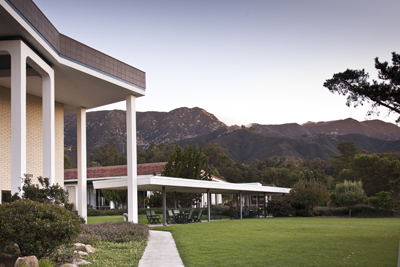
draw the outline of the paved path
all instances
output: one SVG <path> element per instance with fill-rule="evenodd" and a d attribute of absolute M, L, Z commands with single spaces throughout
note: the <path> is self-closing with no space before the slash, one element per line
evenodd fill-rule
<path fill-rule="evenodd" d="M 175 242 L 170 232 L 162 231 L 158 231 L 150 230 L 149 239 L 143 255 L 139 263 L 139 267 L 176 267 L 184 267 L 183 263 L 177 250 Z"/>

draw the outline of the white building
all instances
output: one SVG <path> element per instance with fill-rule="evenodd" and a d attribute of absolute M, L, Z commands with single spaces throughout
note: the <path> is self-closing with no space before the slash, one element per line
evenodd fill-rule
<path fill-rule="evenodd" d="M 79 214 L 86 218 L 86 110 L 104 105 L 126 100 L 127 120 L 128 193 L 130 203 L 137 198 L 136 149 L 136 98 L 145 95 L 146 80 L 144 72 L 111 57 L 60 33 L 31 0 L 0 0 L 0 148 L 0 204 L 3 197 L 17 192 L 21 184 L 21 179 L 26 174 L 31 174 L 35 177 L 41 176 L 50 178 L 51 183 L 64 184 L 63 156 L 64 142 L 63 118 L 65 114 L 77 113 L 78 181 L 77 201 Z M 136 205 L 130 205 L 129 213 L 132 221 L 137 221 L 137 212 L 133 209 Z M 123 43 L 123 36 L 118 40 Z"/>

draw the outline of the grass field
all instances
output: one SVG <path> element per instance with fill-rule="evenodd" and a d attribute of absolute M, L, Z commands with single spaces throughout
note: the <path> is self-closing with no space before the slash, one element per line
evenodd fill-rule
<path fill-rule="evenodd" d="M 97 223 L 110 222 L 119 221 L 123 221 L 123 216 L 121 215 L 114 215 L 112 216 L 89 216 L 88 219 L 88 223 L 93 224 Z M 141 223 L 145 223 L 145 225 L 148 221 L 145 214 L 139 214 L 138 216 L 138 221 Z M 203 220 L 207 220 L 207 216 L 203 216 L 202 219 Z M 163 215 L 159 215 L 161 219 L 160 221 L 162 222 Z M 222 216 L 222 218 L 230 218 L 227 216 Z"/>
<path fill-rule="evenodd" d="M 220 221 L 152 228 L 152 230 L 159 230 L 170 231 L 174 238 L 185 267 L 192 266 L 397 266 L 397 259 L 399 251 L 400 227 L 400 218 L 379 219 L 307 218 L 270 218 L 260 219 Z"/>

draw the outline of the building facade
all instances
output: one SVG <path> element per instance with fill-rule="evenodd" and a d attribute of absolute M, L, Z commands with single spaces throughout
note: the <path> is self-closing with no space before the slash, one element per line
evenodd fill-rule
<path fill-rule="evenodd" d="M 86 218 L 86 157 L 86 110 L 97 107 L 125 100 L 127 113 L 127 176 L 129 181 L 128 198 L 132 203 L 137 196 L 136 149 L 136 98 L 145 95 L 146 81 L 144 72 L 96 50 L 60 33 L 31 0 L 0 0 L 0 171 L 0 204 L 4 195 L 17 193 L 22 184 L 21 178 L 28 174 L 34 178 L 41 176 L 48 178 L 52 184 L 58 183 L 63 186 L 64 181 L 63 158 L 63 115 L 77 113 L 77 149 L 78 177 L 77 208 L 80 215 Z M 137 211 L 131 209 L 136 205 L 129 205 L 130 221 L 137 221 Z"/>

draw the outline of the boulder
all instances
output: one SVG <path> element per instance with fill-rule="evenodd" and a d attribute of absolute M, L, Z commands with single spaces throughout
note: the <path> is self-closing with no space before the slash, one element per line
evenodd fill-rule
<path fill-rule="evenodd" d="M 64 264 L 59 267 L 78 267 L 78 265 L 67 263 L 68 264 Z"/>
<path fill-rule="evenodd" d="M 88 265 L 92 263 L 84 260 L 78 259 L 74 259 L 72 263 L 72 264 L 79 265 Z"/>
<path fill-rule="evenodd" d="M 0 267 L 4 267 L 6 266 L 2 263 L 0 263 Z"/>
<path fill-rule="evenodd" d="M 86 256 L 89 254 L 86 252 L 80 251 L 77 253 L 81 256 Z"/>
<path fill-rule="evenodd" d="M 28 267 L 39 267 L 38 261 L 36 257 L 34 256 L 28 256 L 26 257 L 19 257 L 15 263 L 14 267 L 20 267 L 24 265 Z"/>
<path fill-rule="evenodd" d="M 85 246 L 85 244 L 79 243 L 75 243 L 74 246 L 74 250 L 81 251 L 86 251 Z"/>
<path fill-rule="evenodd" d="M 2 267 L 14 267 L 15 263 L 19 256 L 17 255 L 12 255 L 0 254 L 0 262 L 3 266 L 0 265 Z"/>
<path fill-rule="evenodd" d="M 86 252 L 89 253 L 93 253 L 97 252 L 97 249 L 94 248 L 90 245 L 86 245 L 85 248 L 86 248 Z"/>

